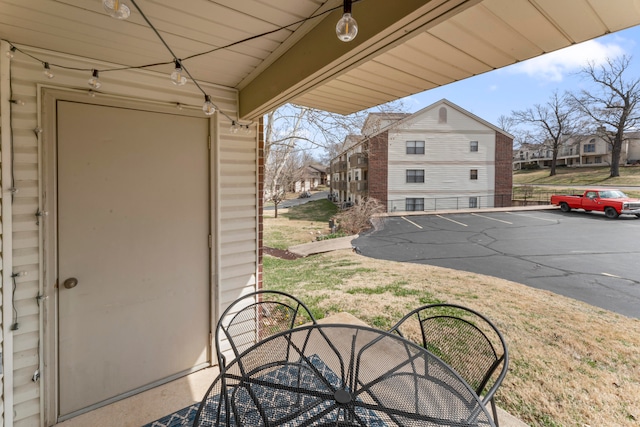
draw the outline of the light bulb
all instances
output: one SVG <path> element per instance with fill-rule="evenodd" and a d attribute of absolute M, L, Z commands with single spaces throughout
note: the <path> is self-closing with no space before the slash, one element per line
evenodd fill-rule
<path fill-rule="evenodd" d="M 19 99 L 14 99 L 10 100 L 10 102 L 16 105 L 20 106 L 24 106 L 25 104 L 25 102 L 23 100 Z"/>
<path fill-rule="evenodd" d="M 7 58 L 12 59 L 14 58 L 15 50 L 16 52 L 16 48 L 15 46 L 11 46 L 9 51 L 6 52 L 6 54 Z"/>
<path fill-rule="evenodd" d="M 250 134 L 251 132 L 251 130 L 249 125 L 245 125 L 244 132 L 246 134 Z"/>
<path fill-rule="evenodd" d="M 55 76 L 54 75 L 51 70 L 48 62 L 44 62 L 44 70 L 43 72 L 46 77 L 50 79 L 51 79 Z"/>
<path fill-rule="evenodd" d="M 353 40 L 356 36 L 358 31 L 357 23 L 351 14 L 351 0 L 344 0 L 343 15 L 336 25 L 336 33 L 339 39 L 344 42 L 348 42 Z"/>
<path fill-rule="evenodd" d="M 91 88 L 88 92 L 88 96 L 94 98 L 95 98 L 97 93 L 93 90 Z"/>
<path fill-rule="evenodd" d="M 235 134 L 236 133 L 238 132 L 239 128 L 236 122 L 234 121 L 232 121 L 232 125 L 230 127 L 230 132 Z"/>
<path fill-rule="evenodd" d="M 98 89 L 100 88 L 102 84 L 99 80 L 99 77 L 98 70 L 94 69 L 92 72 L 92 76 L 88 81 L 89 86 L 93 89 Z"/>
<path fill-rule="evenodd" d="M 103 0 L 103 6 L 106 12 L 112 17 L 116 19 L 125 20 L 130 16 L 130 10 L 128 6 L 124 4 L 119 0 Z"/>
<path fill-rule="evenodd" d="M 211 99 L 209 95 L 205 95 L 205 101 L 202 108 L 203 112 L 208 116 L 210 116 L 214 114 L 216 109 L 214 104 L 211 101 Z"/>
<path fill-rule="evenodd" d="M 184 110 L 183 109 L 183 107 L 181 103 L 176 103 L 176 109 L 180 111 Z"/>
<path fill-rule="evenodd" d="M 170 78 L 173 84 L 179 86 L 185 85 L 187 81 L 187 79 L 183 74 L 183 70 L 181 65 L 180 60 L 176 59 L 175 62 L 175 70 L 171 73 Z"/>

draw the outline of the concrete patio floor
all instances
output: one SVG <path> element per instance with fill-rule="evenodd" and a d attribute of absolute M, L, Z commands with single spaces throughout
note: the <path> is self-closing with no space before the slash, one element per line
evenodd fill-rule
<path fill-rule="evenodd" d="M 57 424 L 61 427 L 140 427 L 200 401 L 219 372 L 217 366 L 198 371 L 187 376 L 133 396 Z M 341 323 L 368 326 L 367 324 L 349 313 L 344 312 L 332 315 L 320 320 L 319 323 Z M 499 422 L 501 427 L 528 427 L 525 423 L 498 407 Z"/>

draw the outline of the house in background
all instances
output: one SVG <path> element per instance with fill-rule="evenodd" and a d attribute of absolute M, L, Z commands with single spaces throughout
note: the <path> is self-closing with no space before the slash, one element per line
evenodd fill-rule
<path fill-rule="evenodd" d="M 367 197 L 375 198 L 384 204 L 388 212 L 511 206 L 512 184 L 511 159 L 513 136 L 447 100 L 443 99 L 411 115 L 397 115 L 386 119 L 385 126 L 368 135 L 331 161 L 331 190 L 340 202 L 358 202 Z M 369 129 L 366 120 L 363 133 Z"/>
<path fill-rule="evenodd" d="M 310 164 L 305 166 L 298 171 L 298 177 L 294 184 L 294 190 L 296 193 L 313 190 L 319 186 L 327 184 L 327 167 L 319 164 Z"/>
<path fill-rule="evenodd" d="M 590 166 L 606 166 L 611 164 L 611 155 L 612 147 L 601 131 L 588 135 L 580 135 L 569 138 L 563 142 L 559 150 L 556 162 L 557 166 L 579 167 Z M 551 167 L 553 153 L 549 144 L 529 144 L 522 144 L 513 154 L 513 170 L 518 170 L 530 168 L 546 168 Z M 640 164 L 640 132 L 629 132 L 625 134 L 621 149 L 620 166 Z"/>
<path fill-rule="evenodd" d="M 344 12 L 340 0 L 289 1 L 275 0 L 236 1 L 154 0 L 103 2 L 128 6 L 132 15 L 125 20 L 111 18 L 100 0 L 0 0 L 0 166 L 2 189 L 0 201 L 1 382 L 0 423 L 6 427 L 51 426 L 216 363 L 212 334 L 223 310 L 235 299 L 262 286 L 263 115 L 288 102 L 337 113 L 348 114 L 522 61 L 640 23 L 640 11 L 624 2 L 554 2 L 499 0 L 366 0 L 355 2 L 352 11 L 361 31 L 349 44 L 336 39 L 335 27 Z M 182 82 L 177 64 L 189 72 L 185 86 L 172 84 Z"/>

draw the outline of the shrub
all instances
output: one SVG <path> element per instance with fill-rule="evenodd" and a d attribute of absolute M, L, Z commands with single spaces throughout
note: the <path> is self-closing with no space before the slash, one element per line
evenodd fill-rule
<path fill-rule="evenodd" d="M 357 234 L 371 227 L 371 218 L 376 214 L 385 212 L 385 207 L 376 199 L 368 198 L 334 216 L 339 231 L 349 235 Z"/>

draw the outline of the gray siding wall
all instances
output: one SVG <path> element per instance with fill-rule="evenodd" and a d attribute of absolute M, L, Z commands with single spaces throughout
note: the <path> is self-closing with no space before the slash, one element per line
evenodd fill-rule
<path fill-rule="evenodd" d="M 13 158 L 8 150 L 1 152 L 2 181 L 11 176 L 9 169 L 13 159 L 13 177 L 17 190 L 11 203 L 10 182 L 2 183 L 2 213 L 12 212 L 10 219 L 2 217 L 2 306 L 4 323 L 1 332 L 3 363 L 12 372 L 4 372 L 2 408 L 16 426 L 41 426 L 47 391 L 44 386 L 43 359 L 43 323 L 46 317 L 44 312 L 53 299 L 43 281 L 43 229 L 35 214 L 41 209 L 42 188 L 40 155 L 42 136 L 33 131 L 39 126 L 41 86 L 87 91 L 90 73 L 52 67 L 56 77 L 50 80 L 44 77 L 42 64 L 17 52 L 9 64 L 5 55 L 8 45 L 3 41 L 0 57 L 0 111 L 3 148 L 7 147 L 8 138 L 13 137 Z M 258 155 L 256 126 L 252 126 L 251 134 L 233 134 L 228 130 L 230 125 L 226 118 L 217 114 L 218 125 L 212 137 L 214 187 L 212 191 L 213 214 L 215 223 L 213 239 L 214 257 L 212 294 L 217 295 L 214 313 L 216 317 L 236 296 L 255 289 L 257 282 L 257 196 L 258 188 L 257 159 Z M 103 84 L 99 91 L 106 94 L 168 105 L 177 103 L 198 108 L 202 105 L 203 97 L 191 82 L 180 88 L 173 86 L 168 79 L 169 66 L 166 73 L 137 70 L 104 73 L 100 76 Z M 20 47 L 36 57 L 49 62 L 79 68 L 108 68 L 112 65 L 42 50 Z M 202 84 L 215 104 L 231 117 L 236 117 L 237 95 L 235 90 Z M 19 327 L 16 331 L 10 331 L 12 282 L 11 272 L 22 274 L 15 278 L 16 286 L 13 294 Z M 25 106 L 12 105 L 12 113 L 9 118 L 10 98 L 24 100 Z M 31 379 L 38 370 L 42 374 L 40 382 Z M 48 300 L 38 301 L 39 294 L 49 296 Z"/>
<path fill-rule="evenodd" d="M 400 124 L 389 131 L 388 183 L 389 211 L 405 210 L 405 198 L 425 198 L 425 210 L 450 208 L 455 209 L 468 207 L 468 198 L 474 196 L 485 196 L 494 192 L 495 186 L 495 131 L 479 121 L 447 105 L 447 123 L 439 123 L 439 109 L 442 105 L 437 105 Z M 425 170 L 425 183 L 406 183 L 406 169 Z M 406 141 L 425 141 L 425 154 L 406 154 Z M 478 141 L 478 152 L 470 152 L 470 141 Z M 478 170 L 478 180 L 470 180 L 470 169 Z M 493 206 L 493 198 L 483 201 L 482 207 Z M 436 205 L 435 198 L 440 198 Z"/>

